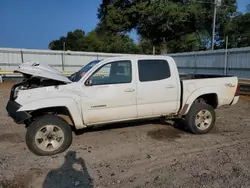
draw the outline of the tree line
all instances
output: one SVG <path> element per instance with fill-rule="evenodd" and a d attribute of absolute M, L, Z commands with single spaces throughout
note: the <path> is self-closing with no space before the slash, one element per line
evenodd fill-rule
<path fill-rule="evenodd" d="M 196 51 L 211 49 L 213 13 L 214 0 L 208 1 L 202 0 L 198 1 L 194 0 L 102 0 L 97 13 L 99 22 L 94 30 L 88 33 L 79 29 L 68 32 L 66 36 L 63 36 L 56 40 L 50 42 L 49 47 L 52 50 L 62 50 L 83 51 L 100 52 L 115 53 L 152 54 L 153 46 L 157 54 L 164 53 L 170 53 Z M 237 7 L 236 0 L 223 0 L 221 6 L 217 7 L 217 14 L 215 32 L 215 49 L 225 48 L 225 38 L 228 37 L 228 48 L 243 47 L 250 46 L 250 5 L 247 5 L 247 13 L 237 12 Z M 132 29 L 136 31 L 139 37 L 138 45 L 131 39 L 128 34 Z"/>

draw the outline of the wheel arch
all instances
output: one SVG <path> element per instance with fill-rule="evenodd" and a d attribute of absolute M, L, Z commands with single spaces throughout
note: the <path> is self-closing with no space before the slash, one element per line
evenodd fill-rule
<path fill-rule="evenodd" d="M 204 104 L 205 103 L 211 105 L 215 110 L 218 107 L 219 103 L 218 94 L 216 92 L 212 92 L 208 90 L 205 90 L 207 91 L 201 93 L 201 91 L 197 90 L 197 91 L 190 95 L 188 99 L 186 101 L 180 113 L 180 115 L 186 115 L 190 109 L 193 104 L 199 102 L 197 103 L 201 102 L 202 99 Z"/>
<path fill-rule="evenodd" d="M 201 102 L 208 104 L 214 108 L 215 109 L 217 108 L 218 104 L 218 95 L 215 93 L 208 93 L 210 94 L 206 94 L 202 95 L 195 99 L 193 103 L 198 102 L 198 103 Z"/>
<path fill-rule="evenodd" d="M 22 106 L 17 110 L 20 111 L 18 112 L 23 111 L 27 112 L 35 117 L 41 116 L 45 114 L 56 113 L 60 113 L 60 114 L 68 116 L 72 123 L 76 129 L 80 129 L 86 127 L 83 122 L 81 110 L 81 107 L 79 107 L 74 99 L 66 97 L 62 97 L 64 98 L 51 98 L 43 99 L 32 101 Z"/>
<path fill-rule="evenodd" d="M 30 112 L 29 113 L 32 117 L 33 119 L 37 119 L 35 118 L 40 117 L 44 115 L 48 115 L 51 114 L 59 116 L 69 123 L 70 125 L 75 126 L 74 119 L 73 119 L 71 114 L 69 110 L 66 106 L 60 106 L 54 107 L 56 106 L 52 107 L 40 108 Z"/>

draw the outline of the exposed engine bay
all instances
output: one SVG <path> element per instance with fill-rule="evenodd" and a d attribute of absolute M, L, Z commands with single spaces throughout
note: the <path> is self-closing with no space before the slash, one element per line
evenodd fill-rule
<path fill-rule="evenodd" d="M 15 99 L 17 96 L 19 91 L 21 90 L 32 89 L 44 87 L 53 86 L 57 87 L 57 86 L 66 84 L 65 82 L 54 80 L 46 78 L 39 77 L 35 77 L 31 75 L 25 74 L 23 74 L 23 81 L 19 83 L 14 85 L 11 90 L 11 92 L 10 99 L 15 100 Z"/>
<path fill-rule="evenodd" d="M 32 75 L 23 74 L 24 76 L 23 83 L 22 81 L 23 85 L 21 86 L 28 88 L 26 89 L 31 89 L 35 88 L 51 86 L 56 86 L 64 84 L 66 84 L 65 82 L 54 80 L 46 78 L 38 77 L 30 76 Z"/>

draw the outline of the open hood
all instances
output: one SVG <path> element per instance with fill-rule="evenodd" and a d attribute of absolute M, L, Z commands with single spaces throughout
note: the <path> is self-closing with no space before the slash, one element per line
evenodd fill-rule
<path fill-rule="evenodd" d="M 29 75 L 33 77 L 38 77 L 45 78 L 53 80 L 60 81 L 66 83 L 70 83 L 71 81 L 65 76 L 62 73 L 46 64 L 37 62 L 27 62 L 19 65 L 18 67 L 14 72 L 22 73 L 25 74 Z"/>

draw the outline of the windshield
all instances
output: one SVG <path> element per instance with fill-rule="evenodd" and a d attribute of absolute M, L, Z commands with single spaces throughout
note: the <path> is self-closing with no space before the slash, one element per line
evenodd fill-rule
<path fill-rule="evenodd" d="M 73 82 L 78 82 L 83 76 L 85 74 L 94 66 L 102 60 L 95 60 L 93 61 L 92 61 L 86 65 L 84 66 L 78 71 L 70 76 L 69 79 Z"/>

